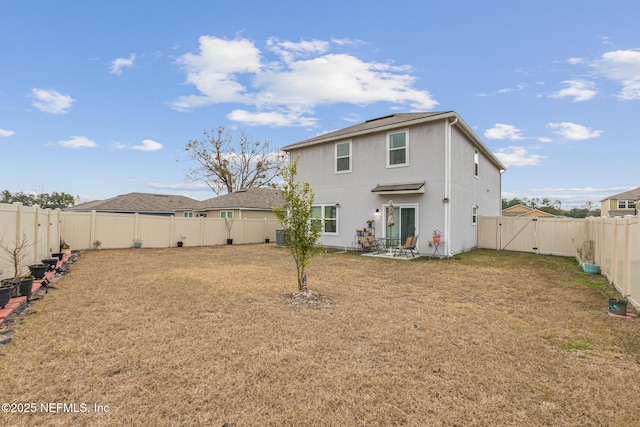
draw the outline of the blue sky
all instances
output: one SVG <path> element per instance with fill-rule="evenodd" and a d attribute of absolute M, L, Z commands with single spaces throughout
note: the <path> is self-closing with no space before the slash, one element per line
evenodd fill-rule
<path fill-rule="evenodd" d="M 537 197 L 560 201 L 565 209 L 640 186 L 640 32 L 637 27 L 640 5 L 637 1 L 401 1 L 394 2 L 334 1 L 310 2 L 288 1 L 65 1 L 2 0 L 0 10 L 0 190 L 32 192 L 63 191 L 80 197 L 81 202 L 135 192 L 183 194 L 201 200 L 215 196 L 205 185 L 184 180 L 189 165 L 183 154 L 187 140 L 201 138 L 204 130 L 223 126 L 231 131 L 243 130 L 259 141 L 269 140 L 277 148 L 356 123 L 395 112 L 456 110 L 508 167 L 503 177 L 503 197 Z"/>

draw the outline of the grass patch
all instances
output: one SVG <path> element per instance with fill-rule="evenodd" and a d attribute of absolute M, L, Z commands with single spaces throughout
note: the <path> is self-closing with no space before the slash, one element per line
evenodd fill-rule
<path fill-rule="evenodd" d="M 295 267 L 287 250 L 263 244 L 192 248 L 87 251 L 47 296 L 30 307 L 30 313 L 7 326 L 15 331 L 11 343 L 0 347 L 0 394 L 5 402 L 61 402 L 108 406 L 109 412 L 71 413 L 0 414 L 1 425 L 23 426 L 38 425 L 218 425 L 402 425 L 529 426 L 554 425 L 635 425 L 640 418 L 640 336 L 637 322 L 609 318 L 606 296 L 594 286 L 586 286 L 577 264 L 560 257 L 480 250 L 461 254 L 449 260 L 398 261 L 362 257 L 351 253 L 326 253 L 316 257 L 307 270 L 312 297 L 296 297 Z M 575 357 L 585 351 L 589 357 Z"/>

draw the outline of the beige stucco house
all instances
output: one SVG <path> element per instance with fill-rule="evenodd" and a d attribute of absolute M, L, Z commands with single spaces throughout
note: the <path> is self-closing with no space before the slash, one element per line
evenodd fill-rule
<path fill-rule="evenodd" d="M 640 199 L 640 187 L 621 193 L 613 195 L 601 200 L 601 216 L 605 217 L 632 215 L 637 215 L 637 204 Z"/>
<path fill-rule="evenodd" d="M 284 202 L 280 190 L 268 188 L 250 188 L 248 189 L 235 192 L 208 199 L 197 203 L 189 207 L 182 208 L 176 211 L 176 216 L 241 219 L 245 218 L 250 219 L 274 219 L 276 218 L 272 211 L 273 206 L 283 207 Z"/>

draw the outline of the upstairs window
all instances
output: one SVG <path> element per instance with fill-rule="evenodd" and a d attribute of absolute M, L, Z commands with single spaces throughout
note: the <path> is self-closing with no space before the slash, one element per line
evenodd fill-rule
<path fill-rule="evenodd" d="M 634 200 L 627 200 L 622 199 L 618 200 L 618 209 L 634 209 L 635 207 L 636 201 Z"/>
<path fill-rule="evenodd" d="M 225 218 L 232 219 L 233 217 L 233 211 L 220 211 L 220 218 Z"/>
<path fill-rule="evenodd" d="M 337 173 L 346 173 L 351 172 L 351 141 L 336 144 L 335 149 L 336 154 L 335 171 Z"/>
<path fill-rule="evenodd" d="M 408 146 L 409 144 L 407 131 L 401 131 L 387 134 L 387 167 L 395 167 L 408 165 Z"/>
<path fill-rule="evenodd" d="M 478 178 L 479 174 L 479 153 L 477 149 L 475 149 L 474 152 L 474 177 Z"/>
<path fill-rule="evenodd" d="M 183 212 L 183 217 L 188 218 L 192 218 L 193 216 L 193 212 Z"/>

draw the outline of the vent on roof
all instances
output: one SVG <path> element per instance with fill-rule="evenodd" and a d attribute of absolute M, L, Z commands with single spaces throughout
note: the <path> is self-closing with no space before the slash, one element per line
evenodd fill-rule
<path fill-rule="evenodd" d="M 391 114 L 386 116 L 385 116 L 368 120 L 364 123 L 368 123 L 371 122 L 388 118 L 395 116 L 395 114 Z"/>

